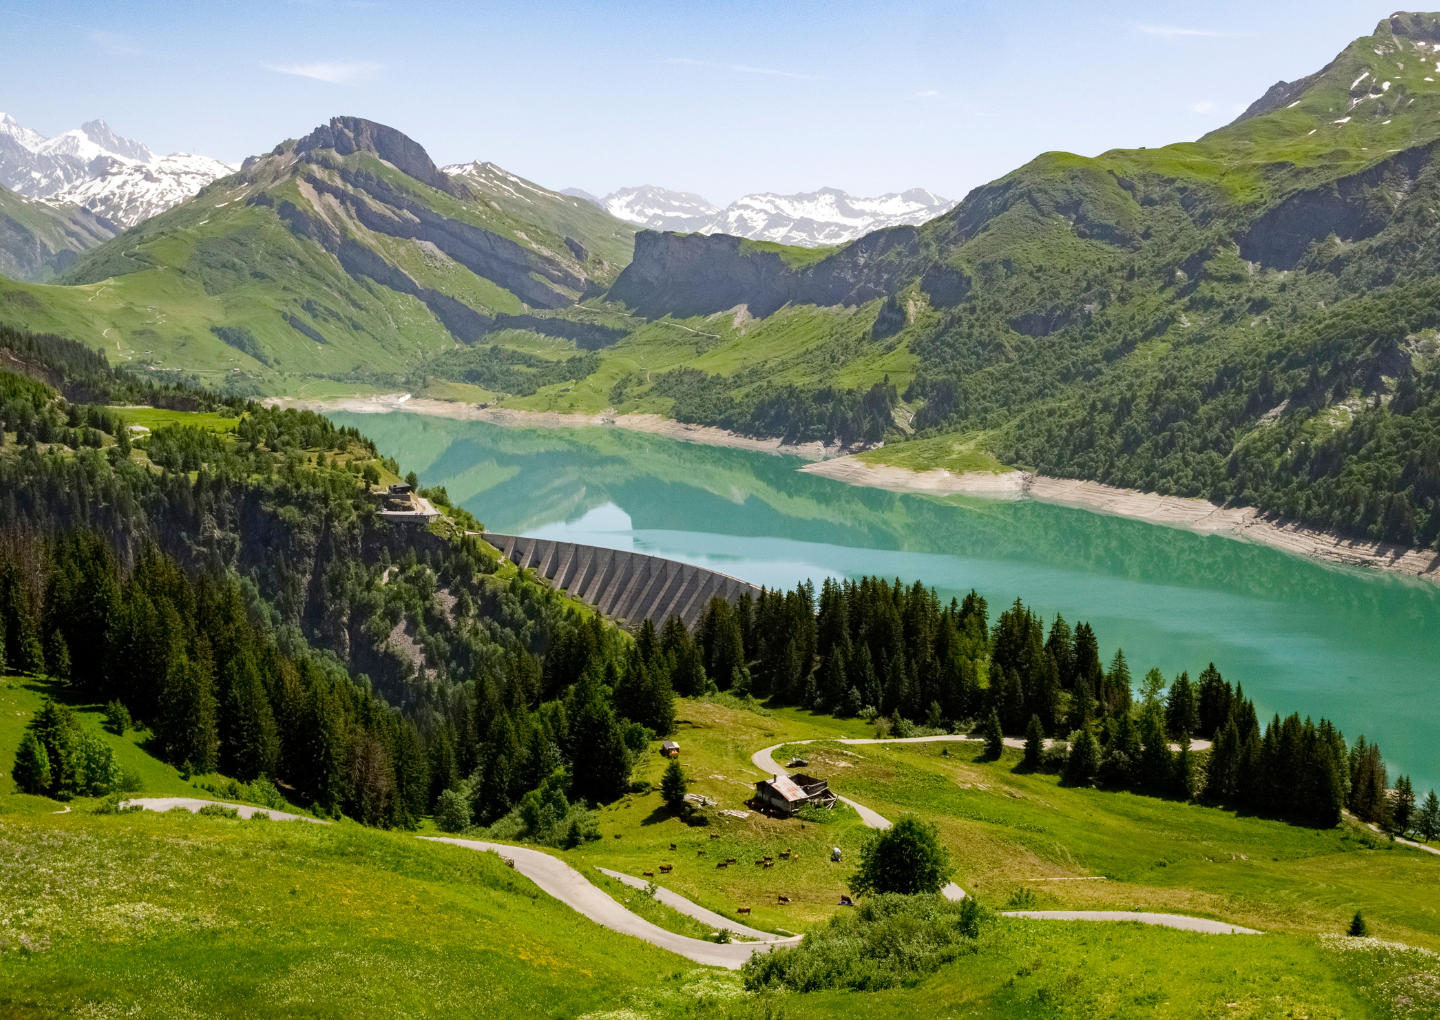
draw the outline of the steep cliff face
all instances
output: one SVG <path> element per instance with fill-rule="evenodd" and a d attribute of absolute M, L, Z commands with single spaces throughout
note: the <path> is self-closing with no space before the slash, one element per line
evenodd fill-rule
<path fill-rule="evenodd" d="M 797 261 L 794 252 L 726 235 L 673 234 L 642 231 L 636 235 L 635 257 L 606 295 L 647 317 L 704 315 L 745 304 L 753 316 L 765 318 L 787 304 L 858 306 L 895 290 L 916 267 L 916 229 L 910 226 L 878 231 L 817 261 Z"/>

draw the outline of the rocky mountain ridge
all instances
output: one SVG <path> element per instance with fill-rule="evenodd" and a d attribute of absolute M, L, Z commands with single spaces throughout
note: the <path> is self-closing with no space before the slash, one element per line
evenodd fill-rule
<path fill-rule="evenodd" d="M 957 203 L 921 188 L 869 198 L 857 198 L 833 187 L 800 194 L 753 193 L 741 197 L 722 210 L 699 195 L 647 185 L 622 189 L 599 199 L 580 189 L 566 189 L 565 193 L 588 200 L 620 219 L 646 229 L 684 233 L 720 234 L 801 247 L 821 247 L 845 244 L 876 230 L 903 225 L 917 226 L 950 211 Z"/>
<path fill-rule="evenodd" d="M 51 138 L 24 127 L 7 114 L 0 114 L 0 184 L 20 195 L 41 200 L 55 207 L 75 205 L 122 228 L 133 226 L 181 202 L 212 181 L 237 169 L 234 165 L 203 156 L 181 153 L 158 157 L 142 143 L 118 135 L 104 121 L 96 120 Z"/>

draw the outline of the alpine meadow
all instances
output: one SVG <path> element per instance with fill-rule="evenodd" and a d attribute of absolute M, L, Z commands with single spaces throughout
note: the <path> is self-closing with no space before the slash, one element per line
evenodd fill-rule
<path fill-rule="evenodd" d="M 1440 594 L 1440 14 L 1401 12 L 1196 140 L 1083 155 L 1048 151 L 955 202 L 905 180 L 867 190 L 737 180 L 731 202 L 654 184 L 606 183 L 612 152 L 594 153 L 594 181 L 536 183 L 484 159 L 438 164 L 470 135 L 418 139 L 366 115 L 310 119 L 314 94 L 389 109 L 416 96 L 379 61 L 261 62 L 232 133 L 281 123 L 248 158 L 157 153 L 99 120 L 42 134 L 59 104 L 0 118 L 0 1007 L 4 1017 L 538 1017 L 581 1020 L 899 1018 L 1416 1018 L 1440 1016 L 1440 787 L 1433 646 Z M 754 114 L 759 85 L 842 92 L 835 75 L 661 53 L 661 69 L 742 82 L 724 92 L 653 97 Z M 618 104 L 624 77 L 564 80 L 634 165 L 659 160 L 671 126 Z M 488 70 L 439 46 L 415 79 L 474 95 Z M 557 118 L 495 143 L 538 166 L 575 111 Z M 420 18 L 394 9 L 379 35 L 356 4 L 354 35 L 399 52 Z M 110 58 L 161 60 L 135 35 L 85 29 Z M 1229 44 L 1249 33 L 1145 24 L 1138 35 Z M 592 14 L 536 14 L 533 30 L 586 39 Z M 714 134 L 686 160 L 728 165 L 710 145 L 769 145 L 765 120 L 744 140 Z M 176 26 L 221 37 L 223 17 L 174 11 Z M 472 11 L 424 35 L 468 47 Z M 755 21 L 722 4 L 712 16 L 739 38 Z M 222 88 L 227 55 L 196 93 Z M 294 105 L 262 99 L 282 80 Z"/>

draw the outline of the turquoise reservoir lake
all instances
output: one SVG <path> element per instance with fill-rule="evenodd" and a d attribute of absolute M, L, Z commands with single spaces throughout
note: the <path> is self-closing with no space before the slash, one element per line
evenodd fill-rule
<path fill-rule="evenodd" d="M 403 413 L 331 415 L 339 423 L 357 426 L 426 485 L 439 485 L 490 529 L 641 551 L 706 566 L 764 585 L 789 587 L 801 580 L 876 574 L 925 581 L 947 598 L 974 588 L 989 600 L 992 618 L 1017 596 L 1046 616 L 1094 625 L 1105 661 L 1121 646 L 1137 679 L 1152 665 L 1172 676 L 1184 669 L 1194 678 L 1209 661 L 1254 699 L 1263 720 L 1275 712 L 1330 717 L 1352 742 L 1361 734 L 1381 745 L 1393 776 L 1407 772 L 1423 792 L 1440 785 L 1440 585 L 1319 563 L 1249 543 L 1028 500 L 906 495 L 856 487 L 798 472 L 800 459 L 702 446 L 610 428 L 523 430 Z"/>

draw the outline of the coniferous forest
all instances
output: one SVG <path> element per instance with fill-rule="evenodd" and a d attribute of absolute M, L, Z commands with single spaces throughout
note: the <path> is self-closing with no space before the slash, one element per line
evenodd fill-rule
<path fill-rule="evenodd" d="M 1106 659 L 1088 623 L 1045 622 L 1018 600 L 994 618 L 975 592 L 945 604 L 924 584 L 869 578 L 712 601 L 692 635 L 678 620 L 646 621 L 630 635 L 505 563 L 451 519 L 451 532 L 402 529 L 378 517 L 366 488 L 400 466 L 379 457 L 368 439 L 310 412 L 279 411 L 178 386 L 149 390 L 68 341 L 7 332 L 0 339 L 29 372 L 0 374 L 0 418 L 17 439 L 0 457 L 0 617 L 6 668 L 60 680 L 73 698 L 108 705 L 111 719 L 147 732 L 155 755 L 194 774 L 218 773 L 328 813 L 382 826 L 413 827 L 427 813 L 450 831 L 485 824 L 514 837 L 572 844 L 595 834 L 588 808 L 626 793 L 637 757 L 675 726 L 675 697 L 718 694 L 874 720 L 878 731 L 895 735 L 983 731 L 998 753 L 1005 734 L 1026 738 L 1025 768 L 1062 772 L 1065 781 L 1189 799 L 1326 827 L 1347 808 L 1361 819 L 1423 832 L 1437 826 L 1401 776 L 1392 796 L 1379 749 L 1360 736 L 1351 747 L 1331 721 L 1276 716 L 1262 726 L 1252 702 L 1211 664 L 1196 676 L 1134 675 L 1120 649 Z M 55 702 L 36 718 L 14 767 L 22 787 L 55 795 L 124 791 L 125 779 Z M 134 440 L 115 404 L 132 399 L 208 412 L 233 429 L 167 425 Z M 444 490 L 424 490 L 444 507 Z"/>

